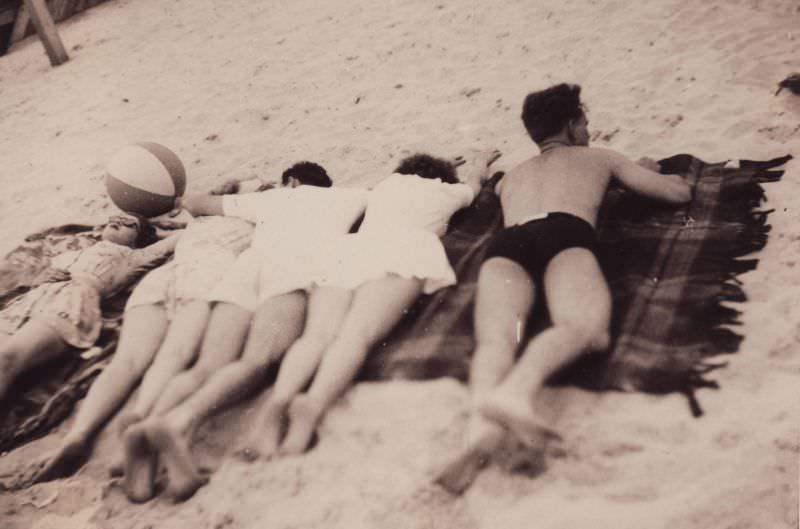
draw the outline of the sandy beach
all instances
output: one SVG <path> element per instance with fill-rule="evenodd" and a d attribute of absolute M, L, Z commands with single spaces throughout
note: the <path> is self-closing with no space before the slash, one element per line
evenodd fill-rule
<path fill-rule="evenodd" d="M 325 164 L 338 186 L 362 186 L 391 171 L 399 157 L 422 150 L 450 157 L 480 146 L 501 149 L 500 170 L 537 153 L 518 117 L 525 94 L 562 81 L 582 84 L 594 145 L 610 147 L 634 158 L 690 153 L 708 162 L 800 155 L 800 97 L 786 90 L 775 96 L 778 81 L 800 69 L 800 4 L 795 0 L 590 0 L 310 1 L 290 2 L 111 0 L 57 25 L 71 61 L 52 69 L 36 36 L 25 39 L 0 60 L 0 250 L 4 255 L 35 230 L 70 222 L 100 223 L 115 209 L 104 193 L 104 165 L 122 145 L 151 140 L 171 147 L 185 163 L 191 191 L 204 191 L 227 179 L 255 176 L 275 180 L 293 161 L 310 160 Z M 571 387 L 548 389 L 549 417 L 566 438 L 562 451 L 547 458 L 547 472 L 533 479 L 488 468 L 463 497 L 453 498 L 429 483 L 446 459 L 462 446 L 469 399 L 465 386 L 453 381 L 360 383 L 337 403 L 321 426 L 319 444 L 305 456 L 247 465 L 226 457 L 262 396 L 214 418 L 197 436 L 199 458 L 215 470 L 210 483 L 187 502 L 175 505 L 162 498 L 134 506 L 109 482 L 108 467 L 118 449 L 113 421 L 100 436 L 90 461 L 76 476 L 0 496 L 0 524 L 4 529 L 309 528 L 797 529 L 800 441 L 800 160 L 788 162 L 782 181 L 765 185 L 773 228 L 757 269 L 740 277 L 749 300 L 741 305 L 743 345 L 714 376 L 721 388 L 697 392 L 706 415 L 693 419 L 684 396 L 587 392 Z M 69 421 L 51 435 L 0 457 L 0 474 L 12 473 L 55 446 Z"/>

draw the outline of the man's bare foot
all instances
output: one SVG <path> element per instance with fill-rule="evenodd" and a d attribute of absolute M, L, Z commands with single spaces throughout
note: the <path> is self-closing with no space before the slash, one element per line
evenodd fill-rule
<path fill-rule="evenodd" d="M 561 436 L 556 431 L 549 427 L 536 415 L 531 407 L 525 403 L 496 391 L 480 401 L 478 409 L 483 416 L 500 424 L 507 428 L 521 441 L 530 447 L 539 447 L 545 442 L 551 440 L 561 440 Z"/>
<path fill-rule="evenodd" d="M 208 478 L 201 473 L 193 462 L 187 440 L 178 432 L 174 430 L 164 421 L 159 421 L 147 426 L 147 437 L 159 454 L 166 467 L 169 481 L 166 491 L 167 495 L 177 502 L 183 501 L 191 497 L 197 490 L 208 482 Z"/>
<path fill-rule="evenodd" d="M 89 454 L 87 438 L 83 436 L 68 436 L 62 442 L 56 450 L 31 465 L 26 473 L 33 472 L 29 479 L 31 484 L 44 482 L 68 476 L 74 473 L 86 460 Z"/>
<path fill-rule="evenodd" d="M 242 446 L 235 452 L 235 456 L 245 461 L 250 462 L 260 458 L 269 459 L 277 452 L 283 431 L 288 405 L 286 400 L 269 398 L 265 404 L 258 418 Z"/>
<path fill-rule="evenodd" d="M 453 495 L 461 495 L 469 488 L 481 470 L 488 465 L 491 460 L 494 449 L 500 444 L 507 433 L 504 428 L 473 414 L 469 425 L 467 447 L 439 473 L 434 482 L 442 487 Z"/>
<path fill-rule="evenodd" d="M 310 444 L 322 413 L 321 409 L 313 403 L 311 399 L 306 395 L 299 395 L 294 398 L 289 405 L 288 415 L 289 417 L 289 428 L 286 437 L 280 447 L 281 454 L 290 455 L 299 455 L 305 452 Z"/>
<path fill-rule="evenodd" d="M 140 423 L 128 428 L 123 437 L 125 453 L 124 478 L 123 487 L 129 500 L 135 503 L 142 503 L 150 500 L 154 495 L 154 482 L 157 463 L 157 454 L 152 448 L 145 434 L 144 425 Z"/>

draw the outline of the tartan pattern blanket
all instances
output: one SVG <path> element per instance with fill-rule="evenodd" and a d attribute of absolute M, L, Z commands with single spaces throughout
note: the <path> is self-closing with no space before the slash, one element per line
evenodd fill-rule
<path fill-rule="evenodd" d="M 738 311 L 725 303 L 745 301 L 745 295 L 736 276 L 757 266 L 757 258 L 740 258 L 765 246 L 770 227 L 766 222 L 768 211 L 756 211 L 766 196 L 761 184 L 778 180 L 784 172 L 771 169 L 787 162 L 790 156 L 764 162 L 740 161 L 738 168 L 727 168 L 725 163 L 708 163 L 689 155 L 679 155 L 659 161 L 663 173 L 679 173 L 696 183 L 693 201 L 685 207 L 664 206 L 616 188 L 609 191 L 599 223 L 600 261 L 612 291 L 614 306 L 612 321 L 612 345 L 606 353 L 588 356 L 560 374 L 555 382 L 575 384 L 586 389 L 636 391 L 656 393 L 681 392 L 687 395 L 693 415 L 703 413 L 694 395 L 697 388 L 718 386 L 705 375 L 725 364 L 711 360 L 719 354 L 736 352 L 742 337 L 728 327 L 737 323 Z M 493 232 L 502 227 L 502 214 L 493 188 L 499 178 L 495 176 L 470 209 L 455 219 L 444 241 L 460 283 L 421 300 L 389 340 L 379 346 L 366 367 L 364 376 L 374 379 L 452 376 L 466 381 L 473 342 L 472 331 L 472 301 L 483 252 Z M 546 310 L 539 306 L 531 317 L 530 333 L 536 333 L 547 324 Z"/>
<path fill-rule="evenodd" d="M 716 386 L 703 375 L 723 364 L 707 361 L 716 354 L 735 352 L 742 338 L 724 325 L 736 324 L 737 311 L 723 304 L 746 299 L 735 276 L 756 266 L 757 259 L 738 259 L 764 246 L 768 237 L 767 211 L 756 211 L 765 196 L 761 184 L 781 179 L 782 171 L 769 170 L 790 160 L 790 156 L 766 162 L 741 162 L 739 168 L 730 169 L 721 164 L 709 164 L 686 154 L 660 161 L 664 172 L 681 172 L 698 183 L 693 203 L 682 209 L 661 207 L 615 189 L 610 191 L 599 231 L 602 247 L 600 258 L 614 295 L 615 310 L 612 325 L 613 344 L 607 354 L 590 357 L 567 370 L 559 381 L 594 389 L 657 392 L 682 391 L 688 395 L 695 415 L 701 412 L 692 392 L 698 388 Z M 476 279 L 486 244 L 493 233 L 502 226 L 502 215 L 493 189 L 501 175 L 494 176 L 472 206 L 456 215 L 443 241 L 460 283 L 421 299 L 387 339 L 374 350 L 360 376 L 367 379 L 425 379 L 448 375 L 466 381 L 473 344 L 471 313 Z M 34 370 L 21 377 L 0 409 L 0 451 L 7 451 L 49 432 L 67 417 L 108 362 L 116 345 L 127 290 L 104 303 L 105 329 L 91 355 L 72 355 Z M 67 225 L 32 235 L 0 263 L 0 308 L 28 289 L 53 255 L 94 244 L 98 231 L 91 226 Z M 532 315 L 531 333 L 547 324 L 546 311 L 541 308 Z M 162 229 L 176 228 L 168 223 Z"/>

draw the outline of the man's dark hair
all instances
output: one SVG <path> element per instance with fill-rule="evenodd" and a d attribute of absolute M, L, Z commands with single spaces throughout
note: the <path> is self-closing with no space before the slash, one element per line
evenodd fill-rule
<path fill-rule="evenodd" d="M 290 178 L 295 178 L 303 185 L 309 185 L 321 187 L 332 187 L 332 181 L 323 167 L 313 162 L 304 161 L 295 164 L 285 170 L 282 176 L 282 182 L 285 186 L 288 183 Z"/>
<path fill-rule="evenodd" d="M 459 182 L 454 165 L 449 161 L 431 156 L 427 154 L 418 153 L 401 160 L 394 172 L 396 173 L 419 176 L 423 178 L 434 179 L 441 179 L 444 183 L 454 184 Z"/>
<path fill-rule="evenodd" d="M 525 99 L 523 106 L 522 119 L 529 135 L 537 144 L 550 137 L 559 134 L 572 120 L 580 118 L 584 113 L 584 107 L 580 101 L 581 88 L 579 85 L 562 83 L 541 91 L 530 93 Z"/>

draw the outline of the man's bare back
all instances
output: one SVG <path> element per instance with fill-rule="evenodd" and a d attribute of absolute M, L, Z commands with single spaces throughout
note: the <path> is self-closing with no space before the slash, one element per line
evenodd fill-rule
<path fill-rule="evenodd" d="M 538 215 L 553 212 L 569 213 L 581 218 L 594 227 L 599 209 L 612 178 L 618 179 L 621 184 L 643 195 L 669 202 L 680 203 L 688 201 L 687 188 L 681 177 L 674 175 L 661 175 L 638 165 L 620 154 L 607 149 L 565 145 L 551 149 L 520 164 L 506 174 L 498 186 L 506 227 L 522 224 Z"/>

